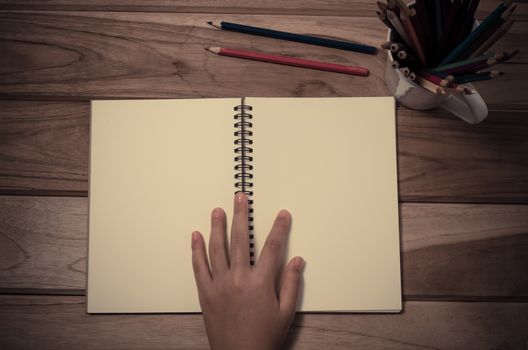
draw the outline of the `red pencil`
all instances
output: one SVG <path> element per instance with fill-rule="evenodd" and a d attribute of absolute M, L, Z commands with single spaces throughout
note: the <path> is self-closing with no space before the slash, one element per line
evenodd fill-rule
<path fill-rule="evenodd" d="M 361 67 L 348 66 L 337 64 L 308 60 L 287 56 L 269 54 L 251 51 L 246 51 L 227 48 L 215 47 L 204 48 L 211 52 L 221 55 L 247 59 L 273 63 L 320 70 L 363 76 L 368 76 L 369 72 L 367 68 Z"/>

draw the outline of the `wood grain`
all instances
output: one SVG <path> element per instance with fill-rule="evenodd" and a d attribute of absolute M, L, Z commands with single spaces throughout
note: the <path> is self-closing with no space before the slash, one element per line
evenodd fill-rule
<path fill-rule="evenodd" d="M 495 300 L 528 300 L 528 275 L 524 273 L 528 262 L 528 205 L 409 204 L 401 204 L 401 220 L 403 291 L 406 299 Z M 78 294 L 84 291 L 86 274 L 87 198 L 11 196 L 0 196 L 0 264 L 0 291 L 6 293 L 47 293 Z"/>
<path fill-rule="evenodd" d="M 528 119 L 524 112 L 492 111 L 487 120 L 478 125 L 469 125 L 441 110 L 418 112 L 398 107 L 397 112 L 399 179 L 399 192 L 401 201 L 528 203 Z M 11 194 L 87 195 L 88 185 L 88 163 L 89 103 L 22 101 L 0 101 L 0 193 Z"/>
<path fill-rule="evenodd" d="M 399 179 L 400 199 L 404 201 L 467 202 L 526 203 L 528 198 L 528 120 L 526 112 L 491 111 L 487 119 L 479 125 L 470 125 L 460 121 L 441 110 L 422 112 L 399 108 L 397 119 Z"/>
<path fill-rule="evenodd" d="M 284 349 L 396 349 L 444 349 L 448 350 L 467 349 L 524 349 L 528 340 L 526 329 L 528 322 L 528 303 L 471 303 L 449 302 L 405 302 L 403 314 L 340 315 L 324 314 L 319 315 L 307 314 L 297 315 L 285 343 Z M 83 297 L 47 296 L 0 296 L 0 338 L 5 347 L 11 349 L 70 349 L 74 348 L 93 349 L 195 349 L 209 349 L 201 315 L 85 315 L 85 301 Z"/>
<path fill-rule="evenodd" d="M 54 293 L 76 294 L 85 289 L 87 242 L 87 220 L 88 202 L 86 198 L 50 197 L 38 197 L 18 196 L 8 197 L 0 196 L 0 204 L 0 282 L 0 289 L 10 288 L 15 289 L 27 288 L 41 293 Z"/>
<path fill-rule="evenodd" d="M 87 185 L 89 134 L 89 103 L 74 103 L 27 101 L 1 101 L 0 106 L 0 180 L 2 191 L 6 193 L 26 191 L 36 194 L 43 194 L 53 189 L 55 194 L 65 193 L 86 195 Z"/>
<path fill-rule="evenodd" d="M 403 289 L 407 300 L 433 299 L 438 300 L 471 300 L 503 298 L 520 299 L 528 299 L 528 276 L 523 272 L 528 266 L 528 205 L 439 204 L 417 203 L 405 203 L 400 206 Z"/>
<path fill-rule="evenodd" d="M 84 296 L 86 275 L 87 198 L 58 196 L 87 196 L 89 108 L 88 100 L 107 98 L 181 98 L 253 96 L 387 96 L 384 80 L 385 53 L 371 56 L 214 30 L 205 24 L 205 20 L 220 19 L 377 45 L 385 40 L 385 28 L 374 18 L 375 0 L 276 1 L 216 0 L 89 1 L 77 0 L 0 0 L 0 194 L 15 194 L 24 196 L 0 196 L 0 349 L 116 349 L 209 349 L 200 315 L 87 315 Z M 360 315 L 298 314 L 286 342 L 286 349 L 526 349 L 528 345 L 528 205 L 504 204 L 404 203 L 400 205 L 403 291 L 406 300 L 402 315 Z M 399 186 L 401 201 L 500 203 L 528 203 L 528 117 L 527 60 L 528 2 L 517 2 L 516 23 L 496 50 L 523 50 L 512 62 L 496 67 L 508 74 L 494 81 L 476 84 L 492 111 L 485 123 L 471 127 L 441 111 L 419 112 L 398 108 Z M 344 64 L 368 66 L 372 73 L 368 79 L 212 56 L 202 49 L 213 44 L 259 50 Z M 497 0 L 481 0 L 478 14 L 480 18 L 496 7 Z"/>
<path fill-rule="evenodd" d="M 372 17 L 263 15 L 231 15 L 159 13 L 77 12 L 0 12 L 0 41 L 3 54 L 0 58 L 0 99 L 65 99 L 84 100 L 106 98 L 220 97 L 248 95 L 253 96 L 373 96 L 388 95 L 384 82 L 385 51 L 374 56 L 217 30 L 207 25 L 205 21 L 219 18 L 282 30 L 360 41 L 372 45 L 379 45 L 385 40 L 386 30 L 378 20 Z M 371 76 L 364 78 L 217 56 L 205 51 L 202 47 L 211 45 L 238 48 L 251 48 L 269 52 L 343 64 L 365 66 L 371 70 Z M 512 60 L 497 68 L 508 73 L 495 81 L 478 84 L 483 96 L 491 108 L 524 109 L 528 103 L 528 91 L 525 87 L 528 76 L 527 54 L 524 50 Z M 501 43 L 501 48 L 524 49 L 528 27 L 527 22 L 517 22 Z M 502 94 L 507 88 L 509 94 Z"/>
<path fill-rule="evenodd" d="M 147 2 L 138 0 L 114 1 L 96 0 L 88 1 L 76 0 L 72 1 L 64 0 L 22 0 L 12 1 L 1 0 L 0 9 L 5 10 L 23 10 L 70 11 L 74 10 L 83 11 L 167 12 L 174 12 L 248 14 L 300 15 L 335 16 L 375 16 L 375 12 L 378 8 L 375 1 L 367 0 L 341 1 L 333 0 L 319 1 L 311 0 L 293 0 L 289 1 L 269 0 L 256 2 L 245 0 L 225 0 L 221 2 L 212 0 L 195 1 L 191 0 L 151 0 Z M 477 16 L 483 17 L 490 13 L 497 5 L 498 0 L 482 0 L 479 5 Z M 515 13 L 515 18 L 525 20 L 528 13 L 528 8 L 524 2 L 516 1 L 518 7 Z"/>

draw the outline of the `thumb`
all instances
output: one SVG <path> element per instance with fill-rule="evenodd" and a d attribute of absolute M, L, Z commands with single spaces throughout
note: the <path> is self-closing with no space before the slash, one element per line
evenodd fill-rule
<path fill-rule="evenodd" d="M 279 296 L 279 308 L 281 313 L 285 316 L 292 318 L 296 308 L 300 283 L 304 264 L 304 260 L 300 257 L 292 258 L 286 267 Z"/>

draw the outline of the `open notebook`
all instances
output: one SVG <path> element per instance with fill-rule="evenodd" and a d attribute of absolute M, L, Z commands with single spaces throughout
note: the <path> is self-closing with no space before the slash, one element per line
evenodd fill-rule
<path fill-rule="evenodd" d="M 241 138 L 240 124 L 235 128 L 234 114 L 243 114 L 253 125 L 245 124 L 244 136 L 251 139 L 253 175 L 254 242 L 257 256 L 278 211 L 284 207 L 291 212 L 293 219 L 288 250 L 289 258 L 300 254 L 306 261 L 298 311 L 365 312 L 393 312 L 401 310 L 401 301 L 395 117 L 393 97 L 367 98 L 259 98 L 247 97 L 241 112 L 241 98 L 161 100 L 92 101 L 91 118 L 88 299 L 88 313 L 155 312 L 200 312 L 191 263 L 191 231 L 200 230 L 208 241 L 211 209 L 218 206 L 226 210 L 229 230 L 235 186 L 235 156 L 236 140 Z"/>

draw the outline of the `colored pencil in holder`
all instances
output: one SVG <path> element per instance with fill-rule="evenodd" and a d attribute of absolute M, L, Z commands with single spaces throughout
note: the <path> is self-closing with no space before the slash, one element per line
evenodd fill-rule
<path fill-rule="evenodd" d="M 496 71 L 489 71 L 487 72 L 483 72 L 458 76 L 453 80 L 453 83 L 459 84 L 463 84 L 471 82 L 489 80 L 495 78 L 504 74 L 504 72 Z"/>
<path fill-rule="evenodd" d="M 451 33 L 448 38 L 447 45 L 445 48 L 447 52 L 448 52 L 457 46 L 461 41 L 464 37 L 463 34 L 468 14 L 468 10 L 466 6 L 467 2 L 461 1 L 460 5 L 456 14 L 453 26 L 451 29 Z"/>
<path fill-rule="evenodd" d="M 428 48 L 428 40 L 426 40 L 425 32 L 424 28 L 427 27 L 423 24 L 422 24 L 419 18 L 415 9 L 413 7 L 411 14 L 409 15 L 409 19 L 416 34 L 417 38 L 418 41 L 423 52 L 425 61 L 427 64 Z"/>
<path fill-rule="evenodd" d="M 459 56 L 462 60 L 463 59 L 473 56 L 471 55 L 478 50 L 484 43 L 488 41 L 488 39 L 496 34 L 501 32 L 501 27 L 502 29 L 511 16 L 513 11 L 516 7 L 516 5 L 512 5 L 502 14 L 501 19 L 496 21 L 466 50 L 463 54 Z"/>
<path fill-rule="evenodd" d="M 399 51 L 404 50 L 408 52 L 410 51 L 410 49 L 407 45 L 400 42 L 393 42 L 389 48 L 391 52 L 396 53 Z"/>
<path fill-rule="evenodd" d="M 452 68 L 443 70 L 441 71 L 447 74 L 457 75 L 465 73 L 474 72 L 485 69 L 499 63 L 499 62 L 496 58 L 492 57 L 483 62 L 482 61 L 462 66 L 456 68 Z"/>
<path fill-rule="evenodd" d="M 461 33 L 460 41 L 470 33 L 473 28 L 475 20 L 475 17 L 476 11 L 480 2 L 480 0 L 472 0 L 469 2 L 467 14 L 463 28 L 463 30 Z"/>
<path fill-rule="evenodd" d="M 452 29 L 455 23 L 456 16 L 461 4 L 460 0 L 454 0 L 454 2 L 448 6 L 448 12 L 446 15 L 443 31 L 440 42 L 438 44 L 438 49 L 437 54 L 435 57 L 435 64 L 443 59 L 444 54 L 447 50 L 448 43 L 452 32 Z M 448 3 L 445 0 L 444 3 Z"/>
<path fill-rule="evenodd" d="M 468 65 L 479 62 L 484 62 L 489 59 L 494 57 L 496 55 L 492 52 L 490 52 L 478 56 L 473 58 L 468 59 L 455 62 L 446 65 L 440 66 L 433 68 L 434 71 L 440 72 Z"/>
<path fill-rule="evenodd" d="M 410 15 L 412 12 L 412 11 L 403 0 L 395 0 L 396 6 L 399 8 L 399 12 L 402 13 L 402 12 L 408 14 L 406 15 Z"/>
<path fill-rule="evenodd" d="M 492 66 L 506 61 L 514 57 L 519 51 L 518 50 L 511 52 L 504 52 L 493 55 L 483 61 L 481 60 L 472 60 L 474 59 L 466 60 L 472 63 L 452 66 L 450 67 L 449 65 L 436 68 L 433 70 L 449 74 L 460 74 L 464 73 L 477 72 L 484 69 L 488 68 Z M 479 57 L 486 57 L 484 55 Z"/>
<path fill-rule="evenodd" d="M 390 48 L 393 43 L 390 41 L 386 42 L 385 42 L 380 45 L 381 48 L 388 50 L 390 50 Z"/>
<path fill-rule="evenodd" d="M 500 27 L 490 33 L 486 39 L 482 41 L 478 47 L 473 51 L 470 57 L 474 57 L 486 52 L 490 48 L 503 36 L 509 31 L 515 22 L 514 19 L 507 18 L 503 23 L 501 23 Z M 509 17 L 511 16 L 511 11 Z"/>
<path fill-rule="evenodd" d="M 460 43 L 440 62 L 440 65 L 448 64 L 454 61 L 468 49 L 492 24 L 501 19 L 501 16 L 511 2 L 510 0 L 506 0 L 506 1 L 498 5 L 496 9 L 474 30 Z"/>
<path fill-rule="evenodd" d="M 388 10 L 387 13 L 387 18 L 394 28 L 395 30 L 408 46 L 413 46 L 410 39 L 405 30 L 402 23 L 394 11 Z"/>
<path fill-rule="evenodd" d="M 417 14 L 415 17 L 419 27 L 415 27 L 418 33 L 422 33 L 422 39 L 421 43 L 423 47 L 425 56 L 427 57 L 432 49 L 436 46 L 436 37 L 433 33 L 432 29 L 430 25 L 431 21 L 427 8 L 426 1 L 432 1 L 430 0 L 416 0 L 415 5 L 415 9 Z"/>
<path fill-rule="evenodd" d="M 442 0 L 433 0 L 434 2 L 435 10 L 435 30 L 436 40 L 437 46 L 440 41 L 443 29 L 443 25 L 442 4 Z"/>
<path fill-rule="evenodd" d="M 412 43 L 411 47 L 415 49 L 419 60 L 423 66 L 427 66 L 427 64 L 424 53 L 423 49 L 417 36 L 416 32 L 409 16 L 406 13 L 402 12 L 400 14 L 401 21 L 405 29 L 405 31 L 408 35 Z"/>
<path fill-rule="evenodd" d="M 401 41 L 403 41 L 399 33 L 394 26 L 389 20 L 386 14 L 385 14 L 380 11 L 376 11 L 377 14 L 379 19 L 394 33 L 394 40 Z"/>
<path fill-rule="evenodd" d="M 397 0 L 387 0 L 387 2 L 388 10 L 392 11 L 398 15 L 399 15 L 400 11 L 400 9 L 397 4 L 396 1 Z"/>
<path fill-rule="evenodd" d="M 428 80 L 425 79 L 418 74 L 417 73 L 414 81 L 421 86 L 427 90 L 435 94 L 446 94 L 446 90 L 442 87 L 433 83 Z"/>
<path fill-rule="evenodd" d="M 401 67 L 403 68 L 399 68 L 400 72 L 405 76 L 407 77 L 408 75 L 409 77 L 410 71 L 411 73 L 410 68 L 406 67 L 405 67 Z"/>
<path fill-rule="evenodd" d="M 510 19 L 516 7 L 510 0 L 503 0 L 479 25 L 475 25 L 475 16 L 480 0 L 415 0 L 414 4 L 407 7 L 403 0 L 388 0 L 386 4 L 379 1 L 378 6 L 385 24 L 392 32 L 392 41 L 381 46 L 389 51 L 392 58 L 391 65 L 408 79 L 415 80 L 430 91 L 436 93 L 474 93 L 470 85 L 464 86 L 464 82 L 492 79 L 504 73 L 490 73 L 481 71 L 512 58 L 519 51 L 497 53 L 487 52 L 513 26 L 514 20 Z"/>
<path fill-rule="evenodd" d="M 386 12 L 388 9 L 388 5 L 385 3 L 381 1 L 377 1 L 377 4 L 381 12 L 386 13 Z"/>
<path fill-rule="evenodd" d="M 417 65 L 419 65 L 419 61 L 416 56 L 415 56 L 407 51 L 403 50 L 401 50 L 397 52 L 396 55 L 399 60 L 404 61 L 410 64 Z"/>
<path fill-rule="evenodd" d="M 449 87 L 453 85 L 446 79 L 431 72 L 422 69 L 418 69 L 414 72 L 423 78 L 433 83 L 442 87 Z"/>

